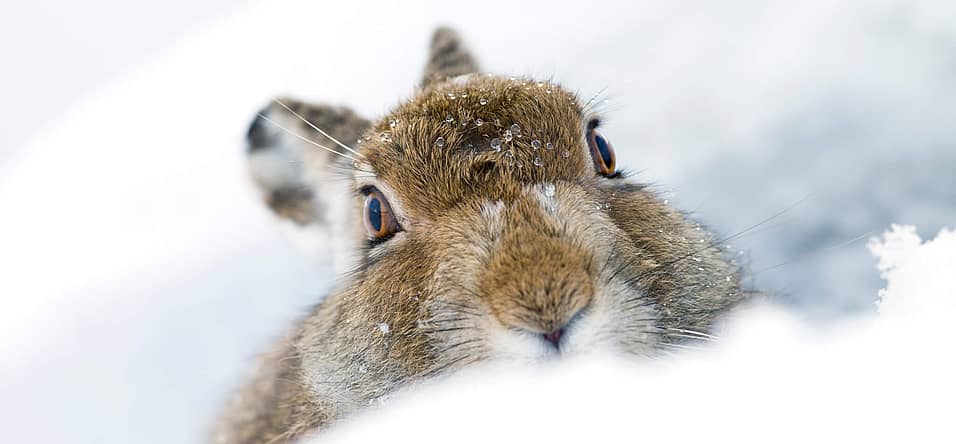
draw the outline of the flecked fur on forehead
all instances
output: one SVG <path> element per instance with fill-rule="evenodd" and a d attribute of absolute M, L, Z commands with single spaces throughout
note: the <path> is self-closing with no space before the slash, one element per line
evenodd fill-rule
<path fill-rule="evenodd" d="M 513 200 L 523 184 L 542 182 L 595 180 L 583 140 L 585 124 L 582 109 L 576 96 L 556 85 L 523 78 L 505 78 L 487 75 L 472 75 L 465 78 L 435 84 L 423 90 L 375 124 L 370 130 L 360 148 L 378 176 L 401 196 L 405 210 L 415 216 L 428 217 L 471 198 L 480 191 L 483 200 Z"/>

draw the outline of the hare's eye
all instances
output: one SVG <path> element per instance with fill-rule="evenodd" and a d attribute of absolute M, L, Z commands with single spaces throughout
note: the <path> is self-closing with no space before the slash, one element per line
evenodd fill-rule
<path fill-rule="evenodd" d="M 613 148 L 606 138 L 600 134 L 597 130 L 592 128 L 588 130 L 587 140 L 591 153 L 592 159 L 596 172 L 606 177 L 616 176 L 616 163 L 615 154 Z"/>
<path fill-rule="evenodd" d="M 401 229 L 386 199 L 382 193 L 374 188 L 370 188 L 366 197 L 364 211 L 364 218 L 367 229 L 371 238 L 375 240 L 382 240 L 386 239 Z"/>

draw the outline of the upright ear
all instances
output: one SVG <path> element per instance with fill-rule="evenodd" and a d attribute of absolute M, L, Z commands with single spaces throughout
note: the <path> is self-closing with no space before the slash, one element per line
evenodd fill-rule
<path fill-rule="evenodd" d="M 430 47 L 428 59 L 422 79 L 421 85 L 426 86 L 431 83 L 443 81 L 458 76 L 477 72 L 479 68 L 477 63 L 454 30 L 446 27 L 440 27 L 433 34 Z"/>
<path fill-rule="evenodd" d="M 354 156 L 338 144 L 315 129 L 319 128 L 338 141 L 351 147 L 370 125 L 368 120 L 357 115 L 351 109 L 323 104 L 311 104 L 292 99 L 275 99 L 253 119 L 247 134 L 247 159 L 250 174 L 261 193 L 264 203 L 280 217 L 302 226 L 313 226 L 322 230 L 331 229 L 335 218 L 347 211 L 341 199 L 348 194 L 346 177 L 351 170 L 351 161 L 348 156 Z M 338 154 L 322 149 L 315 144 L 335 150 Z"/>

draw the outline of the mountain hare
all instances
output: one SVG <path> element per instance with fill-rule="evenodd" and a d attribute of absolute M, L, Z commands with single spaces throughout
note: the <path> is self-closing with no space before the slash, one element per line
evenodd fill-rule
<path fill-rule="evenodd" d="M 420 91 L 377 121 L 366 120 L 348 109 L 279 99 L 258 115 L 248 133 L 250 168 L 270 208 L 293 223 L 323 231 L 348 266 L 335 290 L 317 305 L 261 362 L 250 382 L 241 390 L 218 425 L 215 443 L 284 443 L 321 429 L 406 384 L 484 362 L 499 360 L 538 360 L 592 350 L 607 350 L 647 357 L 691 340 L 705 338 L 716 317 L 742 299 L 737 268 L 724 258 L 715 238 L 620 171 L 610 139 L 600 131 L 601 117 L 576 96 L 554 83 L 476 73 L 477 65 L 452 30 L 440 29 L 435 33 Z"/>

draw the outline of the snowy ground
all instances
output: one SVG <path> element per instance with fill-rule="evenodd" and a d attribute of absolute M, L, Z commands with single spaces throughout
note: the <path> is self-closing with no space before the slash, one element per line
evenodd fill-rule
<path fill-rule="evenodd" d="M 867 365 L 906 362 L 938 364 L 922 345 L 924 335 L 908 336 L 894 348 L 898 361 L 870 349 L 891 329 L 871 319 L 882 282 L 865 243 L 895 223 L 912 224 L 928 239 L 944 226 L 956 227 L 956 130 L 956 6 L 951 2 L 745 2 L 662 6 L 659 2 L 613 3 L 598 1 L 572 7 L 551 2 L 512 4 L 317 2 L 286 0 L 251 5 L 214 23 L 71 111 L 60 126 L 30 143 L 0 179 L 0 353 L 0 442 L 196 442 L 210 415 L 253 355 L 292 317 L 320 297 L 330 277 L 320 260 L 300 253 L 259 204 L 243 175 L 239 142 L 251 114 L 278 92 L 351 105 L 374 117 L 409 93 L 419 73 L 429 32 L 439 22 L 458 26 L 488 70 L 550 77 L 590 95 L 607 87 L 608 131 L 625 164 L 723 234 L 732 234 L 799 202 L 790 210 L 733 243 L 750 258 L 755 284 L 778 295 L 796 317 L 831 320 L 826 339 L 793 339 L 754 344 L 727 339 L 726 353 L 630 385 L 636 390 L 698 377 L 711 369 L 747 388 L 758 373 L 724 373 L 769 352 L 782 357 L 759 382 L 798 387 L 820 387 L 818 392 L 801 392 L 807 409 L 828 404 L 827 394 L 855 376 L 873 384 L 851 386 L 846 396 L 862 395 L 867 388 L 897 392 L 909 381 L 946 382 L 915 367 L 893 367 L 894 379 L 883 384 Z M 860 360 L 839 360 L 842 379 L 829 380 L 816 366 L 786 367 L 787 359 L 829 359 L 858 345 L 864 344 Z M 774 313 L 735 323 L 737 332 L 773 327 Z M 917 285 L 900 276 L 886 290 L 903 294 Z M 846 411 L 870 412 L 866 397 L 847 400 Z M 578 375 L 601 374 L 595 369 L 554 376 L 570 385 Z M 902 264 L 888 246 L 880 255 L 885 264 Z M 662 403 L 670 392 L 652 391 L 644 397 Z M 953 297 L 952 286 L 920 292 Z M 845 322 L 877 324 L 842 332 Z M 761 413 L 741 402 L 742 415 Z M 953 338 L 943 330 L 928 338 Z"/>

